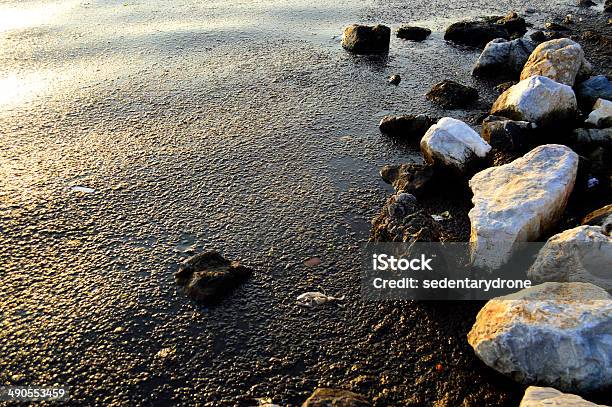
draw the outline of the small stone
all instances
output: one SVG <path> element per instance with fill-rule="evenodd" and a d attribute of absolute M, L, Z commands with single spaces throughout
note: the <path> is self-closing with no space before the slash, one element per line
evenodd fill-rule
<path fill-rule="evenodd" d="M 571 14 L 569 14 L 565 16 L 563 21 L 564 23 L 569 25 L 574 24 L 573 17 Z"/>
<path fill-rule="evenodd" d="M 526 33 L 527 29 L 526 23 L 525 19 L 521 17 L 515 12 L 510 12 L 504 16 L 494 19 L 495 24 L 499 25 L 506 29 L 510 35 L 511 38 L 517 38 L 521 37 Z"/>
<path fill-rule="evenodd" d="M 597 100 L 600 99 L 612 100 L 612 82 L 605 75 L 597 75 L 599 76 L 594 76 L 580 83 L 576 87 L 576 95 L 581 106 L 590 109 Z"/>
<path fill-rule="evenodd" d="M 430 91 L 426 94 L 426 98 L 447 109 L 452 109 L 465 107 L 472 104 L 478 100 L 478 94 L 477 90 L 471 87 L 457 83 L 451 80 L 444 80 L 434 85 Z"/>
<path fill-rule="evenodd" d="M 178 285 L 183 286 L 187 294 L 195 300 L 208 304 L 212 304 L 217 302 L 228 295 L 231 291 L 243 282 L 252 274 L 252 270 L 242 265 L 237 261 L 230 261 L 224 258 L 216 251 L 207 251 L 191 257 L 186 260 L 180 265 L 179 269 L 175 274 L 175 279 Z"/>
<path fill-rule="evenodd" d="M 551 282 L 582 282 L 594 284 L 608 291 L 612 291 L 612 277 L 609 268 L 612 263 L 612 238 L 604 232 L 601 226 L 580 226 L 555 235 L 550 238 L 539 252 L 535 261 L 526 274 L 534 283 Z"/>
<path fill-rule="evenodd" d="M 548 282 L 505 296 L 490 300 L 477 315 L 476 321 L 468 335 L 468 341 L 479 358 L 490 367 L 522 384 L 538 383 L 555 387 L 561 390 L 586 392 L 604 389 L 612 384 L 612 371 L 609 367 L 612 349 L 612 297 L 604 289 L 588 283 L 560 283 Z"/>
<path fill-rule="evenodd" d="M 401 82 L 401 78 L 399 74 L 395 74 L 395 75 L 390 76 L 388 80 L 388 83 L 396 86 Z"/>
<path fill-rule="evenodd" d="M 370 407 L 371 403 L 362 395 L 347 390 L 324 388 L 317 388 L 313 393 L 302 405 L 302 407 Z"/>
<path fill-rule="evenodd" d="M 494 39 L 499 38 L 510 39 L 510 34 L 507 29 L 500 25 L 486 21 L 476 20 L 478 21 L 463 21 L 455 23 L 448 27 L 445 32 L 444 39 L 450 41 L 460 44 L 481 48 Z"/>
<path fill-rule="evenodd" d="M 483 139 L 494 148 L 503 151 L 519 151 L 524 149 L 534 137 L 536 126 L 532 123 L 524 121 L 515 121 L 504 119 L 500 120 L 494 116 L 492 119 L 488 118 L 483 121 L 481 134 Z"/>
<path fill-rule="evenodd" d="M 545 28 L 552 31 L 569 31 L 569 28 L 555 22 L 548 22 L 545 24 Z"/>
<path fill-rule="evenodd" d="M 585 122 L 599 128 L 605 128 L 612 127 L 612 102 L 604 99 L 598 99 L 594 105 L 593 110 L 589 115 Z"/>
<path fill-rule="evenodd" d="M 357 54 L 362 54 L 383 53 L 388 52 L 390 40 L 391 31 L 389 27 L 382 25 L 368 26 L 356 24 L 352 24 L 345 28 L 341 41 L 341 45 L 347 50 Z"/>
<path fill-rule="evenodd" d="M 429 185 L 434 175 L 434 171 L 432 165 L 406 164 L 399 165 L 385 165 L 380 171 L 380 175 L 384 181 L 392 185 L 397 193 L 404 192 L 419 196 L 424 192 Z"/>
<path fill-rule="evenodd" d="M 432 242 L 439 241 L 440 237 L 440 229 L 438 224 L 429 216 L 425 212 L 417 202 L 416 198 L 412 195 L 407 193 L 399 193 L 393 195 L 388 199 L 380 213 L 372 221 L 372 228 L 369 240 L 375 242 L 413 242 L 417 241 Z"/>
<path fill-rule="evenodd" d="M 586 225 L 599 226 L 603 228 L 605 233 L 609 235 L 610 231 L 609 229 L 612 224 L 612 203 L 596 210 L 588 214 L 582 221 L 582 225 Z"/>
<path fill-rule="evenodd" d="M 425 28 L 413 26 L 404 25 L 399 28 L 396 33 L 397 37 L 402 39 L 416 41 L 423 41 L 431 34 L 431 30 Z"/>
<path fill-rule="evenodd" d="M 531 54 L 536 47 L 535 42 L 522 38 L 510 41 L 502 39 L 495 39 L 487 44 L 473 67 L 472 74 L 476 76 L 487 76 L 492 75 L 499 76 L 500 72 L 504 72 L 508 74 L 519 74 Z"/>
<path fill-rule="evenodd" d="M 550 144 L 537 147 L 509 164 L 488 168 L 474 175 L 468 183 L 474 194 L 472 200 L 474 206 L 468 213 L 471 223 L 470 249 L 473 266 L 494 270 L 506 263 L 522 242 L 535 241 L 544 233 L 554 226 L 564 211 L 569 196 L 573 189 L 578 169 L 578 155 L 569 148 L 562 145 Z"/>
<path fill-rule="evenodd" d="M 588 401 L 576 395 L 562 392 L 551 387 L 545 387 L 529 386 L 526 390 L 519 407 L 600 407 L 606 407 Z"/>
<path fill-rule="evenodd" d="M 509 89 L 511 87 L 517 84 L 519 82 L 513 81 L 507 81 L 495 86 L 496 91 L 501 94 L 502 93 Z"/>
<path fill-rule="evenodd" d="M 491 109 L 491 114 L 502 116 L 515 120 L 532 122 L 541 127 L 559 127 L 566 123 L 574 121 L 577 113 L 577 103 L 575 95 L 571 87 L 554 81 L 544 76 L 533 76 L 519 82 L 500 95 Z"/>
<path fill-rule="evenodd" d="M 486 157 L 491 148 L 473 129 L 463 122 L 449 117 L 444 117 L 427 131 L 420 142 L 420 146 L 426 162 L 444 170 L 448 170 L 452 173 L 459 175 L 469 173 L 471 169 L 477 168 L 479 163 Z"/>
<path fill-rule="evenodd" d="M 522 80 L 527 79 L 535 75 L 545 76 L 559 83 L 573 86 L 577 76 L 582 71 L 587 71 L 591 69 L 591 65 L 584 57 L 584 52 L 581 46 L 577 43 L 567 38 L 545 41 L 537 46 L 530 55 L 521 72 L 520 79 Z"/>
<path fill-rule="evenodd" d="M 421 114 L 419 115 L 384 116 L 379 125 L 379 129 L 383 134 L 394 137 L 399 137 L 411 140 L 419 140 L 425 133 L 431 125 L 435 123 L 435 119 L 429 118 L 427 115 Z"/>
<path fill-rule="evenodd" d="M 566 38 L 566 35 L 561 32 L 551 31 L 543 31 L 539 30 L 534 32 L 530 35 L 531 40 L 535 42 L 540 43 L 556 39 Z"/>
<path fill-rule="evenodd" d="M 591 7 L 596 5 L 596 3 L 591 0 L 578 0 L 578 1 L 577 5 L 580 7 Z"/>

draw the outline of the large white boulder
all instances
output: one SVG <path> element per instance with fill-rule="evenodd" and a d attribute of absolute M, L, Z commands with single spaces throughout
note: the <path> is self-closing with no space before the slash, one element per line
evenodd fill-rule
<path fill-rule="evenodd" d="M 558 83 L 544 76 L 532 76 L 511 87 L 501 94 L 493 105 L 491 111 L 491 115 L 502 116 L 515 120 L 534 122 L 540 126 L 557 125 L 561 122 L 572 120 L 577 114 L 577 102 L 574 92 L 570 86 Z"/>
<path fill-rule="evenodd" d="M 599 98 L 596 102 L 593 107 L 593 111 L 589 115 L 585 122 L 593 125 L 597 127 L 602 128 L 612 127 L 612 102 L 604 99 Z"/>
<path fill-rule="evenodd" d="M 478 76 L 499 75 L 500 71 L 507 73 L 519 74 L 532 52 L 537 47 L 534 42 L 524 38 L 521 38 L 510 41 L 502 38 L 498 38 L 489 42 L 485 47 L 475 64 L 473 68 L 472 74 Z"/>
<path fill-rule="evenodd" d="M 526 390 L 523 398 L 520 403 L 519 407 L 598 407 L 607 407 L 605 406 L 590 402 L 576 395 L 562 392 L 554 388 L 548 387 L 529 386 Z"/>
<path fill-rule="evenodd" d="M 550 144 L 537 147 L 509 164 L 486 169 L 473 176 L 469 183 L 473 193 L 472 201 L 474 206 L 469 213 L 471 224 L 471 256 L 473 265 L 491 270 L 505 264 L 515 250 L 524 242 L 537 240 L 542 233 L 554 225 L 564 210 L 569 196 L 574 186 L 578 164 L 578 155 L 569 148 L 562 145 Z"/>
<path fill-rule="evenodd" d="M 591 391 L 604 389 L 612 384 L 612 297 L 603 289 L 588 283 L 557 283 L 549 282 L 508 295 L 490 300 L 477 315 L 476 321 L 468 335 L 468 341 L 479 358 L 490 367 L 524 384 L 539 384 L 554 387 L 564 391 Z"/>
<path fill-rule="evenodd" d="M 448 117 L 444 117 L 438 121 L 438 123 L 430 127 L 421 140 L 420 147 L 426 161 L 431 164 L 450 169 L 454 172 L 461 174 L 466 172 L 470 164 L 479 159 L 485 158 L 491 149 L 490 145 L 482 139 L 480 135 L 465 123 L 459 120 Z"/>
<path fill-rule="evenodd" d="M 529 57 L 520 75 L 521 80 L 537 75 L 545 76 L 557 82 L 571 86 L 573 86 L 577 75 L 581 70 L 585 72 L 590 72 L 591 66 L 584 56 L 584 52 L 581 46 L 577 43 L 567 38 L 549 40 L 542 43 L 535 48 Z"/>
<path fill-rule="evenodd" d="M 612 238 L 606 234 L 601 226 L 580 226 L 555 235 L 549 239 L 540 251 L 536 260 L 528 271 L 528 277 L 533 281 L 538 283 L 550 281 L 559 282 L 588 282 L 596 285 L 608 291 L 612 291 Z"/>

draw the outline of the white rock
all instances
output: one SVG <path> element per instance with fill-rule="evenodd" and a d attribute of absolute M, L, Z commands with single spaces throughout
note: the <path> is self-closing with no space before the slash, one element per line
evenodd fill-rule
<path fill-rule="evenodd" d="M 542 233 L 554 225 L 564 210 L 569 196 L 574 186 L 578 164 L 578 155 L 569 148 L 562 145 L 549 144 L 537 147 L 523 156 L 508 164 L 483 170 L 472 177 L 469 184 L 474 194 L 472 200 L 474 206 L 469 213 L 471 224 L 471 258 L 475 266 L 491 269 L 495 269 L 507 262 L 512 253 L 524 242 L 538 239 Z"/>
<path fill-rule="evenodd" d="M 444 117 L 438 121 L 438 123 L 430 127 L 421 140 L 420 147 L 426 161 L 431 164 L 435 164 L 440 166 L 449 168 L 458 173 L 464 173 L 470 163 L 474 160 L 485 157 L 491 149 L 491 146 L 487 143 L 470 127 L 462 121 L 448 117 Z"/>
<path fill-rule="evenodd" d="M 564 391 L 587 391 L 600 390 L 612 384 L 612 297 L 605 290 L 588 283 L 557 283 L 549 282 L 526 289 L 513 294 L 489 300 L 476 317 L 476 321 L 468 335 L 468 341 L 479 358 L 490 367 L 524 384 L 539 384 L 554 387 Z"/>
<path fill-rule="evenodd" d="M 599 98 L 596 102 L 593 107 L 593 111 L 589 115 L 585 122 L 592 124 L 600 128 L 605 128 L 612 127 L 612 102 L 604 99 Z"/>
<path fill-rule="evenodd" d="M 580 226 L 555 235 L 549 239 L 540 251 L 536 260 L 528 272 L 528 277 L 533 281 L 539 283 L 548 281 L 561 282 L 589 282 L 611 292 L 612 288 L 612 237 L 605 235 L 601 226 Z"/>
<path fill-rule="evenodd" d="M 473 69 L 472 74 L 477 76 L 496 75 L 501 71 L 518 74 L 522 69 L 537 44 L 527 39 L 521 38 L 510 41 L 500 38 L 491 41 L 487 44 L 475 64 Z"/>
<path fill-rule="evenodd" d="M 511 87 L 500 95 L 491 109 L 491 115 L 503 116 L 515 120 L 534 122 L 540 126 L 555 125 L 562 121 L 573 119 L 577 111 L 577 102 L 574 92 L 571 87 L 556 82 L 544 76 L 532 76 Z"/>
<path fill-rule="evenodd" d="M 545 76 L 557 82 L 571 86 L 574 85 L 577 74 L 581 71 L 584 73 L 590 72 L 591 68 L 590 64 L 584 59 L 584 52 L 581 46 L 577 43 L 567 38 L 561 38 L 548 41 L 542 43 L 536 47 L 529 57 L 520 75 L 521 80 L 537 75 Z"/>
<path fill-rule="evenodd" d="M 519 407 L 599 407 L 605 407 L 605 406 L 589 402 L 578 396 L 573 394 L 565 393 L 550 387 L 545 387 L 529 386 L 526 390 Z"/>

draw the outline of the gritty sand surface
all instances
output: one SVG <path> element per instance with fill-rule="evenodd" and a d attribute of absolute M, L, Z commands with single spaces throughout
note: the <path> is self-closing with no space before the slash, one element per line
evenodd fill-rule
<path fill-rule="evenodd" d="M 475 357 L 465 339 L 481 303 L 361 303 L 358 246 L 368 238 L 369 222 L 391 191 L 376 174 L 382 164 L 421 161 L 414 146 L 402 145 L 380 135 L 376 124 L 387 113 L 424 113 L 444 115 L 422 97 L 433 84 L 446 77 L 478 87 L 482 103 L 472 112 L 450 111 L 455 118 L 471 120 L 487 109 L 497 95 L 489 83 L 473 81 L 468 72 L 479 51 L 450 46 L 442 40 L 444 26 L 463 17 L 525 10 L 525 2 L 441 1 L 411 3 L 404 1 L 338 2 L 266 1 L 0 1 L 0 325 L 0 384 L 35 385 L 66 384 L 76 405 L 170 404 L 255 405 L 257 398 L 269 398 L 280 405 L 299 405 L 316 386 L 342 387 L 362 392 L 379 405 L 514 405 L 524 389 L 486 368 Z M 208 247 L 218 249 L 230 259 L 239 258 L 257 270 L 252 279 L 218 307 L 208 310 L 190 301 L 174 283 L 172 275 L 181 259 Z M 353 22 L 418 23 L 435 31 L 425 43 L 404 42 L 393 37 L 389 57 L 354 57 L 338 45 L 343 26 Z M 468 202 L 464 195 L 431 200 L 430 211 L 450 210 L 454 217 L 447 226 L 465 240 Z M 296 306 L 295 297 L 318 288 L 347 297 L 346 308 L 326 307 L 308 312 Z M 556 2 L 527 3 L 538 12 L 528 19 L 541 22 Z M 387 76 L 398 73 L 404 78 L 399 88 L 386 85 Z M 323 263 L 307 268 L 302 261 L 316 254 Z"/>

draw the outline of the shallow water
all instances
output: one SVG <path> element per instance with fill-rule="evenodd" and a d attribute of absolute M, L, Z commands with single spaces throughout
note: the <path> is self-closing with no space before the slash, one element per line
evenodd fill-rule
<path fill-rule="evenodd" d="M 466 346 L 464 335 L 479 304 L 447 308 L 409 304 L 378 305 L 359 302 L 358 245 L 367 238 L 370 221 L 391 190 L 378 179 L 379 166 L 421 159 L 417 151 L 381 136 L 376 128 L 381 116 L 391 113 L 445 114 L 422 97 L 433 84 L 448 77 L 480 88 L 482 110 L 497 96 L 489 85 L 472 81 L 468 71 L 479 53 L 443 43 L 441 30 L 449 23 L 465 16 L 525 10 L 520 0 L 503 3 L 439 1 L 410 4 L 404 1 L 121 1 L 4 1 L 0 2 L 0 260 L 0 313 L 0 382 L 14 384 L 68 384 L 74 401 L 84 404 L 136 403 L 140 404 L 185 403 L 254 405 L 256 398 L 269 398 L 280 404 L 299 404 L 317 384 L 359 388 L 353 381 L 369 378 L 363 391 L 381 403 L 459 403 L 468 398 L 479 405 L 511 403 L 519 393 L 518 387 L 484 370 Z M 172 275 L 181 259 L 205 248 L 215 248 L 258 269 L 253 279 L 216 309 L 205 309 L 193 303 L 175 286 Z M 338 44 L 343 26 L 353 22 L 383 22 L 395 27 L 410 20 L 435 30 L 430 39 L 418 44 L 392 38 L 389 56 L 360 58 L 344 52 Z M 321 286 L 331 295 L 347 295 L 349 307 L 302 311 L 294 304 L 297 295 Z M 387 77 L 398 72 L 403 79 L 399 87 L 387 86 Z M 301 262 L 315 255 L 323 264 L 308 269 Z M 168 347 L 176 352 L 165 359 L 155 355 Z M 552 2 L 527 5 L 546 12 Z M 432 368 L 439 362 L 449 367 L 442 375 Z M 465 119 L 469 112 L 455 111 L 452 116 Z M 372 328 L 383 324 L 385 335 Z"/>

